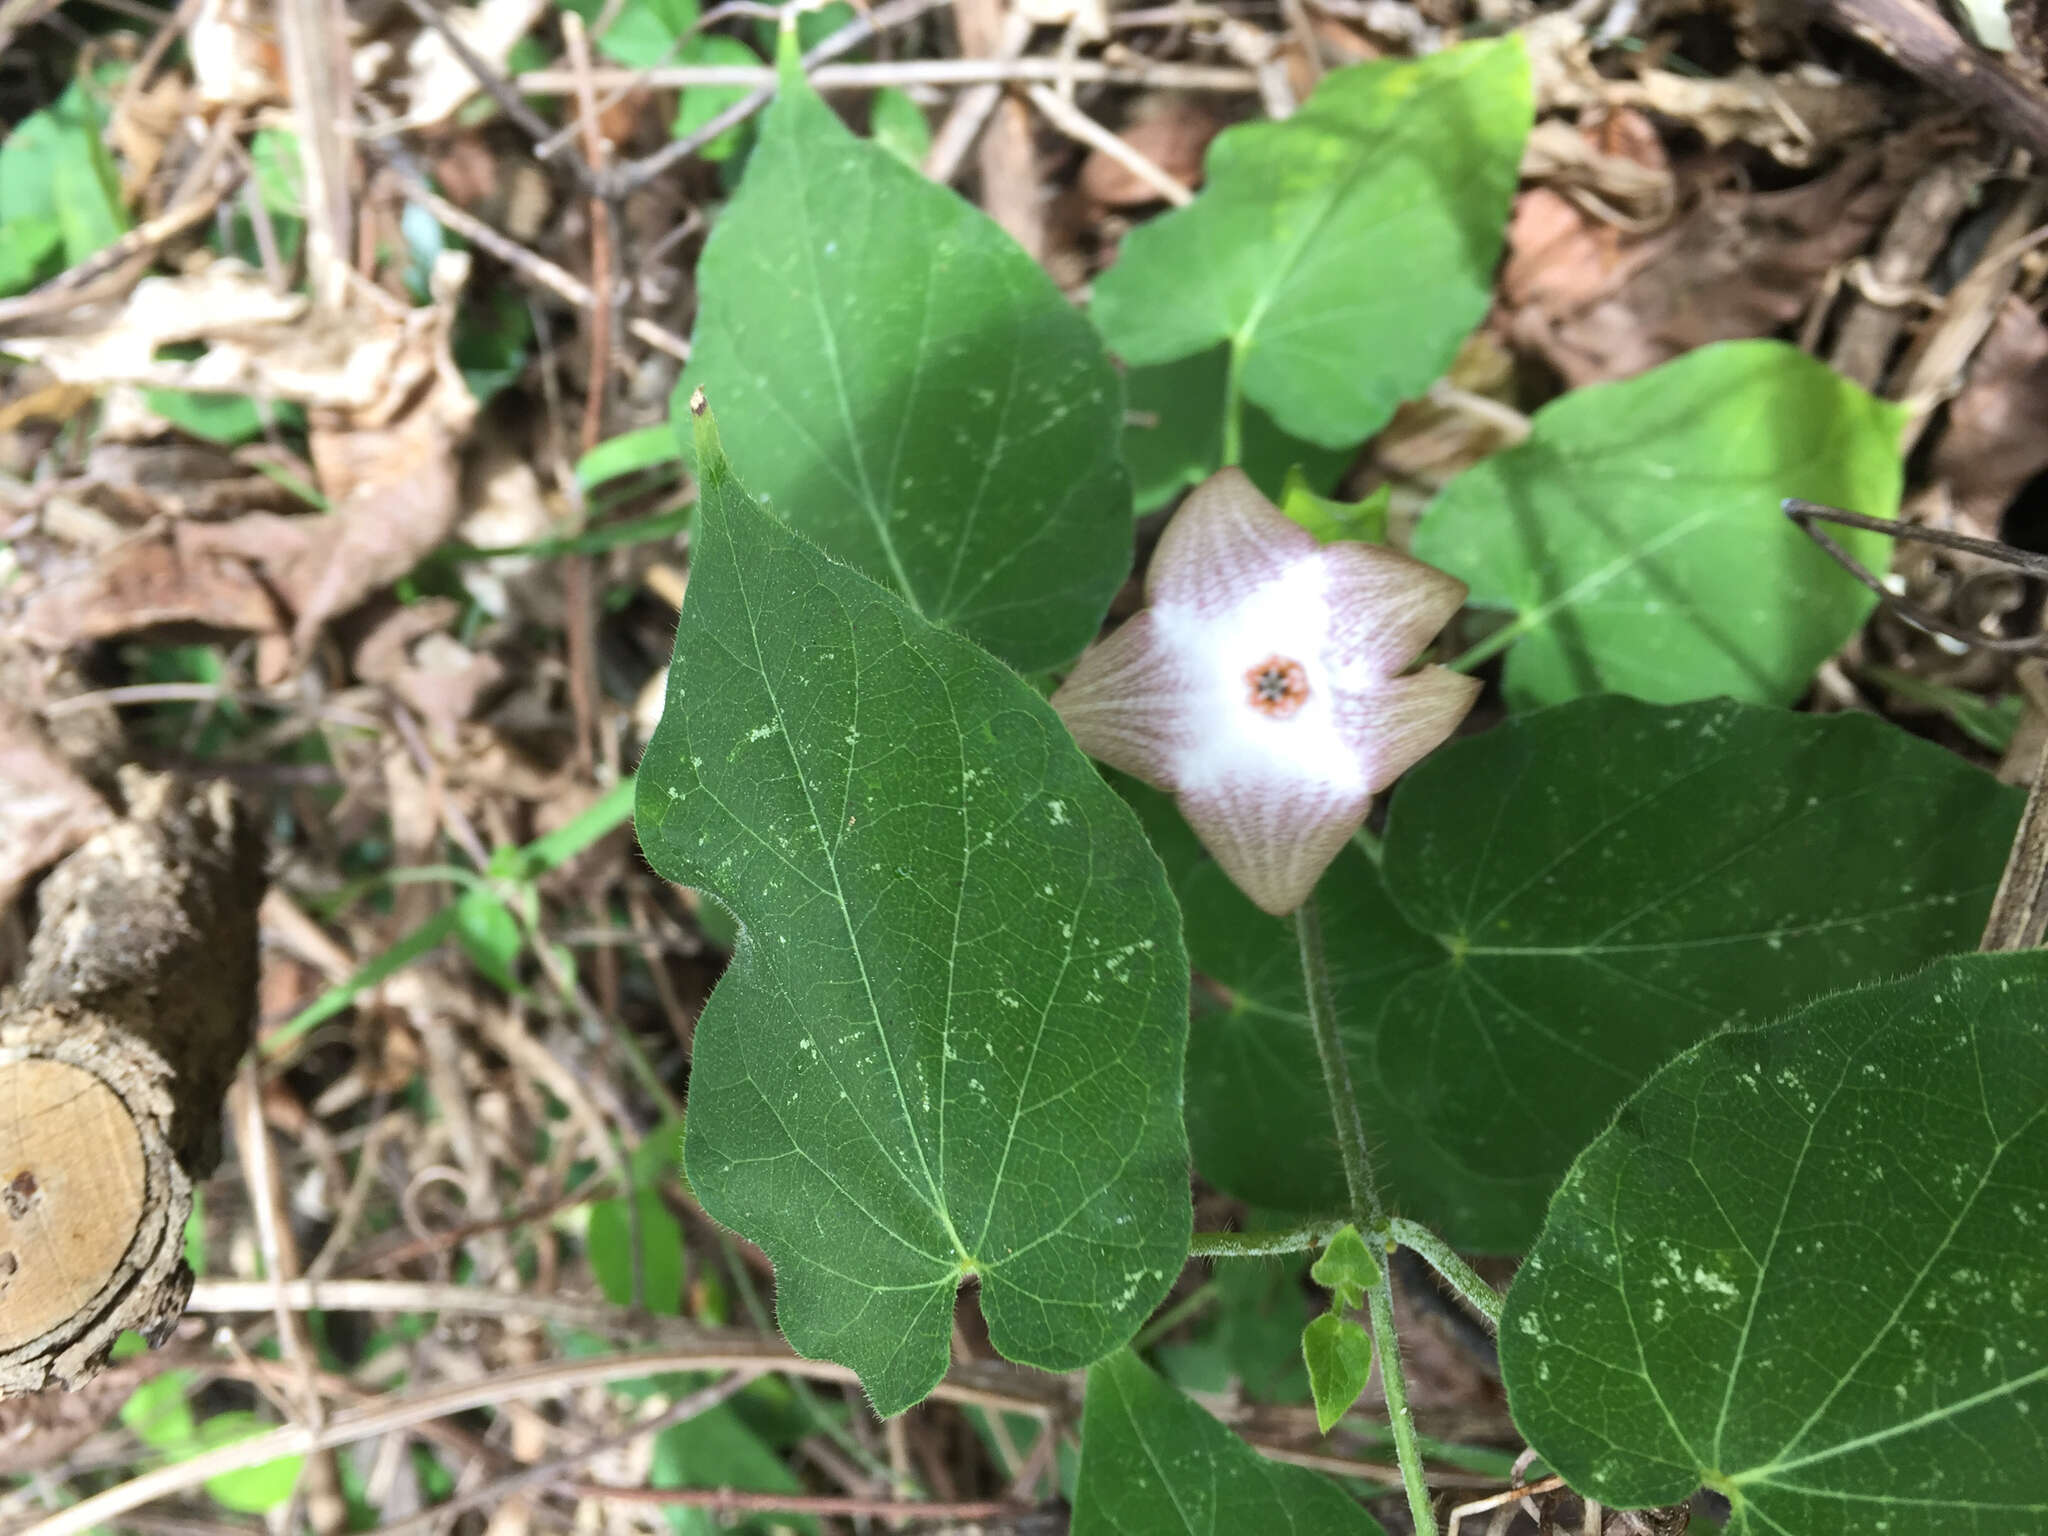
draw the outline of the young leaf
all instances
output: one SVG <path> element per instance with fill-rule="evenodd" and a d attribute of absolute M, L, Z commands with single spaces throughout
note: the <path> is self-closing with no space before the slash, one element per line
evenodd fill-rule
<path fill-rule="evenodd" d="M 1367 1290 L 1379 1282 L 1381 1275 L 1380 1265 L 1354 1226 L 1346 1225 L 1334 1236 L 1311 1268 L 1311 1279 L 1331 1292 L 1335 1307 L 1348 1311 L 1364 1305 Z"/>
<path fill-rule="evenodd" d="M 1088 1373 L 1082 1428 L 1083 1455 L 1072 1525 L 1073 1536 L 1209 1536 L 1213 1533 L 1257 1532 L 1259 1536 L 1383 1536 L 1382 1527 L 1337 1485 L 1321 1475 L 1262 1457 L 1203 1409 L 1169 1386 L 1126 1350 L 1094 1365 Z"/>
<path fill-rule="evenodd" d="M 1422 60 L 1374 62 L 1332 72 L 1293 118 L 1230 128 L 1210 148 L 1204 189 L 1192 204 L 1131 231 L 1116 263 L 1095 283 L 1093 313 L 1113 349 L 1135 366 L 1172 362 L 1229 342 L 1242 395 L 1268 411 L 1283 430 L 1335 449 L 1354 446 L 1383 426 L 1401 400 L 1417 395 L 1446 371 L 1464 337 L 1484 315 L 1533 108 L 1528 62 L 1518 38 L 1458 46 Z"/>
<path fill-rule="evenodd" d="M 1795 495 L 1889 517 L 1900 496 L 1903 407 L 1880 401 L 1787 343 L 1745 340 L 1701 348 L 1636 379 L 1571 391 L 1535 414 L 1530 439 L 1467 470 L 1445 490 L 1417 532 L 1415 554 L 1467 580 L 1474 605 L 1512 608 L 1521 635 L 1507 660 L 1505 683 L 1511 705 L 1529 707 L 1609 690 L 1664 703 L 1723 695 L 1755 702 L 1790 704 L 1805 690 L 1815 669 L 1862 624 L 1875 600 L 1781 515 L 1780 499 Z M 1886 568 L 1890 541 L 1876 533 L 1837 529 L 1842 546 L 1874 569 Z"/>
<path fill-rule="evenodd" d="M 1501 1363 L 1517 1427 L 1576 1490 L 1610 1505 L 1649 1506 L 1684 1499 L 1702 1481 L 1732 1501 L 1731 1533 L 1887 1531 L 1893 1535 L 2048 1527 L 2048 1457 L 2042 1456 L 2048 1385 L 2048 955 L 2038 952 L 1953 958 L 1906 980 L 1826 998 L 1775 1024 L 1716 1035 L 1657 1073 L 1578 1160 L 1554 1201 L 1542 1237 L 1511 1288 L 1501 1326 Z"/>
<path fill-rule="evenodd" d="M 1340 1017 L 1382 1178 L 1402 1204 L 1465 1249 L 1508 1252 L 1528 1245 L 1559 1177 L 1605 1117 L 1659 1065 L 1727 1020 L 1769 1018 L 1790 1004 L 1974 946 L 2010 844 L 2021 796 L 1958 758 L 1868 717 L 1798 715 L 1725 701 L 1666 707 L 1606 696 L 1541 711 L 1440 750 L 1395 790 L 1379 877 L 1362 858 L 1340 858 L 1319 890 Z M 1199 1168 L 1221 1188 L 1269 1208 L 1311 1211 L 1342 1203 L 1317 1058 L 1301 1004 L 1292 933 L 1231 897 L 1214 868 L 1171 854 L 1195 967 L 1230 990 L 1234 1007 L 1198 1017 L 1190 1043 L 1187 1116 Z"/>
<path fill-rule="evenodd" d="M 1312 488 L 1298 470 L 1290 470 L 1280 504 L 1287 516 L 1324 543 L 1346 540 L 1385 543 L 1392 500 L 1392 485 L 1383 484 L 1356 504 L 1323 497 Z"/>
<path fill-rule="evenodd" d="M 1368 1381 L 1372 1362 L 1372 1340 L 1364 1326 L 1334 1310 L 1313 1319 L 1303 1331 L 1301 1346 L 1310 1379 L 1319 1432 L 1325 1435 L 1338 1423 L 1363 1391 Z"/>
<path fill-rule="evenodd" d="M 706 422 L 696 443 L 702 502 L 665 711 L 638 778 L 637 819 L 644 852 L 663 877 L 712 890 L 740 921 L 739 949 L 697 1027 L 685 1152 L 690 1181 L 707 1211 L 762 1246 L 777 1264 L 779 1320 L 798 1351 L 851 1365 L 885 1414 L 917 1402 L 945 1370 L 955 1287 L 974 1275 L 996 1349 L 1047 1369 L 1074 1369 L 1124 1342 L 1164 1294 L 1185 1258 L 1190 1222 L 1180 1098 L 1188 979 L 1171 892 L 1132 815 L 1094 773 L 1043 700 L 981 650 L 922 621 L 899 599 L 821 552 L 759 509 L 734 479 Z"/>
<path fill-rule="evenodd" d="M 1070 661 L 1093 636 L 1131 561 L 1130 487 L 1121 463 L 1122 391 L 1098 338 L 1043 271 L 987 216 L 874 143 L 853 136 L 796 71 L 787 71 L 739 189 L 705 246 L 691 377 L 709 387 L 724 417 L 734 466 L 764 503 L 823 548 L 897 590 L 922 617 L 965 633 L 1023 672 Z M 687 441 L 687 382 L 677 395 L 676 422 Z"/>

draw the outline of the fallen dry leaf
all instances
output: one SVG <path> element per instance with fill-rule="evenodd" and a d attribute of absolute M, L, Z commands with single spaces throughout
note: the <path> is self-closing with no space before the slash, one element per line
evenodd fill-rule
<path fill-rule="evenodd" d="M 1509 335 L 1517 347 L 1545 358 L 1570 386 L 1634 375 L 1712 341 L 1768 335 L 1800 318 L 1834 267 L 1862 250 L 1926 158 L 1872 151 L 1859 152 L 1817 180 L 1783 191 L 1753 193 L 1725 160 L 1711 156 L 1679 172 L 1687 211 L 1666 228 L 1643 236 L 1617 231 L 1552 188 L 1534 188 L 1517 199 L 1501 281 L 1501 301 Z"/>
<path fill-rule="evenodd" d="M 459 57 L 439 30 L 422 29 L 407 49 L 405 74 L 398 87 L 408 102 L 407 126 L 420 127 L 441 123 L 474 96 L 479 88 L 474 70 Z M 546 0 L 484 0 L 474 7 L 448 9 L 442 13 L 449 27 L 485 63 L 502 73 L 512 49 L 547 9 Z"/>
<path fill-rule="evenodd" d="M 458 726 L 474 716 L 482 699 L 504 679 L 504 666 L 492 655 L 471 650 L 445 631 L 460 617 L 461 606 L 452 599 L 432 598 L 394 609 L 371 628 L 354 650 L 354 672 L 362 680 L 384 686 L 420 716 L 431 743 L 444 749 L 453 746 Z"/>
<path fill-rule="evenodd" d="M 64 379 L 98 384 L 158 381 L 165 370 L 184 370 L 173 385 L 261 393 L 306 405 L 312 462 L 331 509 L 323 516 L 253 513 L 219 524 L 180 523 L 112 550 L 90 571 L 53 583 L 29 604 L 30 630 L 39 643 L 59 646 L 177 621 L 270 634 L 280 629 L 283 602 L 294 646 L 303 653 L 322 624 L 408 571 L 451 534 L 460 509 L 458 460 L 477 407 L 448 351 L 455 301 L 468 264 L 459 256 L 436 264 L 433 304 L 407 310 L 363 287 L 354 308 L 338 316 L 312 312 L 300 298 L 277 295 L 246 269 L 226 260 L 183 278 L 146 280 L 112 316 L 102 314 L 70 333 L 9 340 Z M 153 352 L 169 341 L 206 341 L 208 353 L 190 364 L 158 364 Z"/>
<path fill-rule="evenodd" d="M 60 649 L 162 626 L 194 625 L 213 630 L 251 632 L 280 631 L 285 623 L 276 601 L 250 563 L 205 547 L 204 525 L 180 523 L 120 543 L 83 569 L 64 577 L 45 572 L 42 589 L 26 602 L 20 623 L 22 636 L 38 646 Z"/>
<path fill-rule="evenodd" d="M 104 799 L 79 774 L 53 744 L 38 721 L 9 702 L 0 699 L 0 910 L 10 906 L 24 885 L 113 819 Z"/>
<path fill-rule="evenodd" d="M 1520 30 L 1529 54 L 1539 118 L 1556 112 L 1627 107 L 1668 117 L 1697 131 L 1712 148 L 1739 142 L 1761 149 L 1786 166 L 1804 167 L 1882 127 L 1887 109 L 1885 94 L 1873 85 L 1845 80 L 1818 66 L 1804 65 L 1773 75 L 1746 65 L 1727 75 L 1704 78 L 1644 67 L 1627 79 L 1608 79 L 1595 67 L 1583 20 L 1569 11 L 1555 11 L 1538 17 Z"/>
<path fill-rule="evenodd" d="M 198 97 L 207 106 L 255 105 L 279 96 L 283 60 L 269 22 L 269 8 L 251 0 L 202 0 L 185 39 Z"/>
<path fill-rule="evenodd" d="M 1947 483 L 1953 504 L 1953 527 L 1979 537 L 1998 539 L 2002 515 L 2024 486 L 2048 464 L 2048 327 L 2030 305 L 2014 296 L 2006 298 L 1974 359 L 1965 386 L 1949 404 L 1946 429 L 1929 458 L 1930 478 Z"/>
<path fill-rule="evenodd" d="M 1141 99 L 1118 137 L 1184 185 L 1196 186 L 1201 182 L 1203 158 L 1210 143 L 1225 123 L 1198 98 L 1179 92 L 1155 92 Z M 1097 149 L 1088 155 L 1080 175 L 1080 189 L 1092 202 L 1105 207 L 1141 206 L 1159 201 L 1160 191 L 1113 158 Z"/>

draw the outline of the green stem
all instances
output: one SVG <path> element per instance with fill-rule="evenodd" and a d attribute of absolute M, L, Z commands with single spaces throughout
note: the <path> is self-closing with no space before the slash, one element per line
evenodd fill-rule
<path fill-rule="evenodd" d="M 1222 462 L 1224 466 L 1238 465 L 1242 458 L 1243 398 L 1239 380 L 1240 348 L 1234 339 L 1229 349 L 1223 419 Z"/>
<path fill-rule="evenodd" d="M 1525 616 L 1505 624 L 1480 640 L 1456 657 L 1442 663 L 1447 670 L 1463 673 L 1470 672 L 1512 644 L 1522 636 L 1538 626 L 1538 622 Z"/>
<path fill-rule="evenodd" d="M 1339 1144 L 1353 1219 L 1362 1231 L 1378 1230 L 1386 1224 L 1374 1182 L 1365 1132 L 1338 1027 L 1320 921 L 1313 894 L 1294 914 L 1307 1004 Z"/>
<path fill-rule="evenodd" d="M 1497 1332 L 1504 1298 L 1436 1234 L 1420 1224 L 1405 1218 L 1395 1217 L 1388 1223 L 1388 1234 L 1392 1239 L 1416 1253 L 1471 1307 Z"/>
<path fill-rule="evenodd" d="M 1426 1483 L 1422 1452 L 1408 1403 L 1393 1315 L 1390 1271 L 1383 1268 L 1378 1281 L 1367 1292 L 1370 1323 L 1397 1459 L 1417 1536 L 1435 1536 L 1439 1529 Z"/>
<path fill-rule="evenodd" d="M 1189 1257 L 1221 1258 L 1258 1258 L 1317 1251 L 1324 1247 L 1346 1223 L 1340 1220 L 1322 1220 L 1291 1229 L 1246 1233 L 1222 1231 L 1197 1231 L 1192 1235 Z"/>
<path fill-rule="evenodd" d="M 1221 1289 L 1213 1279 L 1199 1286 L 1148 1322 L 1131 1341 L 1131 1350 L 1141 1352 L 1176 1327 L 1205 1310 L 1219 1299 Z"/>

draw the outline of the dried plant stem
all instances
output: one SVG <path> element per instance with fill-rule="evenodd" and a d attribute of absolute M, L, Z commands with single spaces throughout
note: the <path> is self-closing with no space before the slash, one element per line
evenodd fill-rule
<path fill-rule="evenodd" d="M 1033 84 L 1027 88 L 1028 98 L 1057 130 L 1116 161 L 1160 194 L 1162 198 L 1178 208 L 1193 201 L 1193 191 L 1123 139 L 1105 128 L 1047 85 Z"/>
<path fill-rule="evenodd" d="M 821 65 L 807 73 L 818 90 L 870 90 L 921 85 L 944 87 L 1013 83 L 1117 84 L 1237 94 L 1255 93 L 1259 84 L 1255 72 L 1235 67 L 1135 60 L 1113 64 L 1100 59 L 1012 58 L 931 59 Z M 770 66 L 722 65 L 678 65 L 635 72 L 601 68 L 592 70 L 590 80 L 600 91 L 635 82 L 655 89 L 684 89 L 699 86 L 756 87 L 763 93 L 755 111 L 771 96 L 776 75 Z M 544 69 L 522 73 L 515 82 L 520 91 L 534 95 L 571 95 L 575 88 L 572 70 Z"/>
<path fill-rule="evenodd" d="M 1388 1221 L 1387 1237 L 1417 1254 L 1475 1311 L 1483 1317 L 1491 1329 L 1497 1332 L 1503 1297 L 1434 1232 L 1417 1222 L 1395 1216 Z"/>
<path fill-rule="evenodd" d="M 1387 1224 L 1372 1174 L 1369 1150 L 1346 1055 L 1339 1034 L 1321 925 L 1313 894 L 1294 914 L 1307 1004 L 1344 1169 L 1352 1216 L 1362 1231 L 1377 1231 Z"/>
<path fill-rule="evenodd" d="M 451 203 L 394 165 L 388 168 L 408 199 L 430 212 L 440 223 L 497 257 L 530 282 L 549 291 L 570 304 L 588 311 L 597 303 L 592 289 L 571 273 L 522 246 L 488 224 Z M 691 349 L 685 339 L 647 319 L 638 317 L 627 322 L 626 331 L 641 341 L 681 361 L 688 361 Z"/>
<path fill-rule="evenodd" d="M 1417 1536 L 1427 1533 L 1432 1536 L 1439 1530 L 1426 1481 L 1422 1453 L 1408 1401 L 1392 1307 L 1391 1270 L 1383 1264 L 1378 1281 L 1367 1292 L 1369 1318 L 1398 1464 Z"/>

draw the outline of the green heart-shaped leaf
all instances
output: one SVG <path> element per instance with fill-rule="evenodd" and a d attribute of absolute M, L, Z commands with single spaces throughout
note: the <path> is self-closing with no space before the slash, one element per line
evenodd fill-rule
<path fill-rule="evenodd" d="M 1723 695 L 1755 702 L 1790 704 L 1808 687 L 1815 669 L 1862 625 L 1875 599 L 1781 515 L 1782 498 L 1803 497 L 1880 516 L 1893 515 L 1901 492 L 1903 407 L 1879 400 L 1787 343 L 1746 340 L 1701 348 L 1636 379 L 1571 391 L 1537 413 L 1527 442 L 1469 468 L 1440 495 L 1415 536 L 1415 555 L 1468 581 L 1474 605 L 1511 608 L 1519 636 L 1507 658 L 1505 684 L 1511 704 L 1525 708 L 1609 690 L 1665 703 Z M 1837 529 L 1832 536 L 1868 566 L 1882 572 L 1889 562 L 1889 542 L 1882 534 Z"/>
<path fill-rule="evenodd" d="M 1333 1310 L 1316 1318 L 1305 1327 L 1302 1338 L 1302 1351 L 1310 1379 L 1319 1431 L 1325 1435 L 1342 1418 L 1366 1387 L 1372 1362 L 1372 1343 L 1365 1327 Z"/>
<path fill-rule="evenodd" d="M 1134 366 L 1166 363 L 1230 343 L 1237 387 L 1287 432 L 1336 449 L 1354 446 L 1386 424 L 1396 406 L 1445 374 L 1462 340 L 1485 314 L 1533 108 L 1528 61 L 1519 38 L 1457 46 L 1421 60 L 1370 62 L 1330 73 L 1295 116 L 1224 131 L 1209 149 L 1204 188 L 1191 204 L 1133 230 L 1094 289 L 1093 314 L 1113 349 Z"/>
<path fill-rule="evenodd" d="M 1041 697 L 981 650 L 920 620 L 902 601 L 769 518 L 736 483 L 706 422 L 697 444 L 701 505 L 665 712 L 639 772 L 636 812 L 644 852 L 663 877 L 713 891 L 739 920 L 739 946 L 696 1031 L 684 1156 L 704 1209 L 761 1246 L 777 1264 L 779 1321 L 798 1350 L 851 1365 L 885 1414 L 915 1403 L 945 1371 L 955 1287 L 975 1276 L 994 1347 L 1013 1359 L 1055 1370 L 1080 1367 L 1126 1341 L 1169 1287 L 1185 1257 L 1191 1223 L 1180 1103 L 1188 978 L 1173 898 L 1133 816 L 1099 779 Z"/>
<path fill-rule="evenodd" d="M 1714 1036 L 1655 1075 L 1576 1162 L 1506 1300 L 1500 1357 L 1516 1425 L 1575 1489 L 1612 1506 L 1677 1502 L 1704 1481 L 1731 1499 L 1731 1533 L 1887 1531 L 1893 1536 L 2048 1527 L 2048 1027 L 2048 954 L 1953 958 L 1907 980 L 1826 998 L 1778 1023 Z"/>
<path fill-rule="evenodd" d="M 1266 1459 L 1125 1350 L 1095 1365 L 1089 1371 L 1081 1431 L 1084 1450 L 1072 1526 L 1074 1536 L 1212 1536 L 1239 1532 L 1270 1536 L 1383 1536 L 1382 1527 L 1337 1485 L 1317 1473 Z"/>
<path fill-rule="evenodd" d="M 700 381 L 717 401 L 735 468 L 762 502 L 828 551 L 891 587 L 926 618 L 964 633 L 1024 672 L 1066 663 L 1089 642 L 1130 567 L 1133 531 L 1129 481 L 1122 464 L 1123 390 L 1097 336 L 1042 269 L 983 213 L 873 142 L 854 136 L 787 61 L 779 96 L 767 113 L 739 192 L 720 216 L 697 271 L 702 295 L 689 376 L 676 395 L 675 421 L 686 442 L 689 385 Z"/>
<path fill-rule="evenodd" d="M 1963 760 L 1868 717 L 1799 715 L 1726 701 L 1662 707 L 1606 696 L 1540 711 L 1438 751 L 1394 793 L 1381 872 L 1359 854 L 1340 857 L 1319 891 L 1340 1019 L 1380 1173 L 1399 1200 L 1467 1250 L 1510 1251 L 1527 1246 L 1561 1174 L 1617 1104 L 1674 1054 L 1730 1019 L 1766 1019 L 1795 1003 L 1975 945 L 2023 798 Z M 1199 1167 L 1212 1182 L 1260 1206 L 1313 1212 L 1345 1201 L 1288 924 L 1260 916 L 1199 855 L 1177 850 L 1158 803 L 1145 814 L 1184 904 L 1194 966 L 1226 989 L 1226 1003 L 1199 1014 L 1190 1043 L 1187 1115 Z"/>

